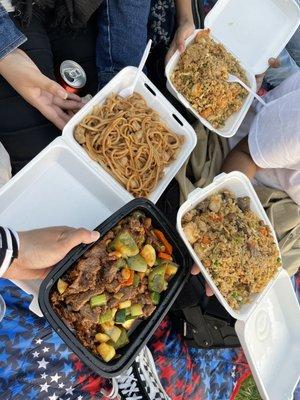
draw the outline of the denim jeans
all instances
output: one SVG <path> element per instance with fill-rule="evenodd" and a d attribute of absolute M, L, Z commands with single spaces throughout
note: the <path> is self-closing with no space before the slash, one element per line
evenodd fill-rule
<path fill-rule="evenodd" d="M 3 58 L 26 41 L 26 37 L 17 29 L 4 8 L 0 2 L 0 60 Z"/>
<path fill-rule="evenodd" d="M 126 66 L 136 66 L 138 65 L 147 42 L 147 26 L 151 0 L 104 0 L 99 10 L 98 23 L 98 35 L 96 47 L 96 59 L 98 72 L 99 90 L 118 72 Z"/>
<path fill-rule="evenodd" d="M 278 86 L 281 82 L 296 72 L 300 70 L 300 28 L 299 26 L 294 35 L 289 42 L 286 47 L 279 56 L 280 62 L 280 67 L 276 68 L 271 68 L 266 72 L 265 80 L 274 87 Z M 300 0 L 297 0 L 298 5 L 300 6 Z"/>
<path fill-rule="evenodd" d="M 265 76 L 265 80 L 274 87 L 278 86 L 284 80 L 296 72 L 300 70 L 300 30 L 299 28 L 295 35 L 288 44 L 286 48 L 282 51 L 279 57 L 280 61 L 280 67 L 276 68 L 269 68 Z"/>

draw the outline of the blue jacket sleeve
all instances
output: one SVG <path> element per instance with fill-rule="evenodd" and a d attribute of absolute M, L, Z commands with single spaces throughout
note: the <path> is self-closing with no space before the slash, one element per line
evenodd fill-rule
<path fill-rule="evenodd" d="M 27 40 L 25 36 L 17 29 L 13 22 L 4 8 L 0 2 L 0 60 Z"/>

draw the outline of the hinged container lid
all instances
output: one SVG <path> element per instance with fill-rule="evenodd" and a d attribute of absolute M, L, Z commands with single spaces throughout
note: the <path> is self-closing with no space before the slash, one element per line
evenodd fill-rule
<path fill-rule="evenodd" d="M 12 226 L 18 231 L 42 228 L 49 226 L 61 226 L 84 227 L 94 229 L 98 221 L 102 222 L 131 199 L 130 193 L 120 191 L 117 186 L 111 183 L 102 172 L 96 171 L 86 163 L 59 137 L 44 149 L 4 186 L 0 190 L 0 225 L 7 226 Z M 39 316 L 42 316 L 37 300 L 38 293 L 41 280 L 26 280 L 22 281 L 12 281 L 27 293 L 33 295 L 33 300 L 29 308 Z"/>
<path fill-rule="evenodd" d="M 295 0 L 219 0 L 213 8 L 208 14 L 205 19 L 205 27 L 210 28 L 213 36 L 222 43 L 234 54 L 238 57 L 243 64 L 254 74 L 264 73 L 268 68 L 268 60 L 272 57 L 277 57 L 284 48 L 295 32 L 300 23 L 300 9 Z"/>
<path fill-rule="evenodd" d="M 238 320 L 234 326 L 252 371 L 256 383 L 261 395 L 264 400 L 288 400 L 293 398 L 293 394 L 300 376 L 300 308 L 290 279 L 286 271 L 282 270 L 271 288 L 251 314 L 246 321 Z"/>

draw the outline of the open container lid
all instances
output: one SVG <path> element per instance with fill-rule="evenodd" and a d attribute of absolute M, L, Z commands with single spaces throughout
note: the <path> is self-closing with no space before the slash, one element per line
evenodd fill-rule
<path fill-rule="evenodd" d="M 103 221 L 125 204 L 131 200 L 131 196 L 125 190 L 125 194 L 114 185 L 102 174 L 92 168 L 86 163 L 60 138 L 57 138 L 32 160 L 4 186 L 0 190 L 0 225 L 7 226 L 12 226 L 18 231 L 42 228 L 49 226 L 57 226 L 61 225 L 94 229 L 96 224 Z M 34 296 L 29 309 L 37 315 L 42 316 L 38 303 L 38 294 L 41 280 L 26 280 L 20 281 L 12 280 L 15 284 L 27 293 Z"/>
<path fill-rule="evenodd" d="M 252 371 L 256 383 L 261 395 L 264 400 L 289 400 L 293 398 L 293 393 L 299 380 L 300 374 L 300 308 L 290 279 L 286 271 L 282 270 L 272 287 L 264 297 L 246 321 L 236 321 L 235 328 L 238 336 Z"/>
<path fill-rule="evenodd" d="M 254 74 L 264 73 L 268 68 L 268 60 L 272 57 L 277 57 L 284 48 L 295 32 L 300 23 L 300 9 L 295 0 L 219 0 L 208 14 L 205 19 L 204 25 L 211 30 L 213 36 L 241 60 L 240 61 Z"/>

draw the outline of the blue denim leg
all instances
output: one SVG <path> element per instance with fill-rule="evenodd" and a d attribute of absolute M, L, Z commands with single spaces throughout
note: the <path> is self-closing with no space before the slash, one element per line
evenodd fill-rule
<path fill-rule="evenodd" d="M 27 40 L 25 36 L 17 29 L 13 22 L 4 8 L 0 2 L 0 60 Z"/>
<path fill-rule="evenodd" d="M 288 44 L 286 48 L 299 67 L 300 67 L 300 28 L 299 26 L 296 32 Z"/>
<path fill-rule="evenodd" d="M 147 42 L 147 26 L 151 0 L 105 0 L 99 9 L 98 26 L 98 35 L 96 47 L 96 58 L 99 80 L 99 88 L 101 88 L 118 72 L 126 66 L 136 66 L 138 65 Z"/>
<path fill-rule="evenodd" d="M 271 68 L 266 72 L 265 80 L 274 87 L 278 86 L 281 82 L 299 70 L 300 64 L 300 28 L 299 26 L 294 35 L 289 42 L 286 47 L 283 51 L 279 56 L 281 65 L 280 67 L 275 69 Z M 300 0 L 296 0 L 299 6 L 300 6 Z"/>
<path fill-rule="evenodd" d="M 286 49 L 284 49 L 281 53 L 279 57 L 280 61 L 280 67 L 276 68 L 269 68 L 265 76 L 265 81 L 269 83 L 271 86 L 275 87 L 279 85 L 280 83 L 293 74 L 298 71 L 299 71 L 299 67 Z"/>

